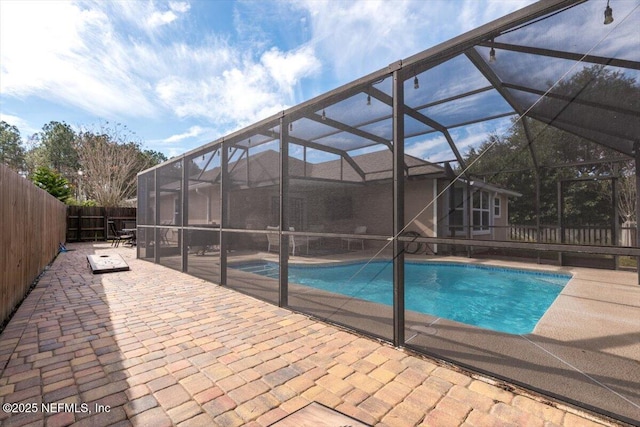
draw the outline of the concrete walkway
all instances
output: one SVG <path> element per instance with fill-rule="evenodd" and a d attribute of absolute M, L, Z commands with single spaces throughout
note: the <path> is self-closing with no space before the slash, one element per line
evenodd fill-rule
<path fill-rule="evenodd" d="M 104 244 L 70 244 L 72 251 L 60 254 L 0 336 L 0 382 L 0 425 L 93 426 L 268 426 L 315 401 L 373 426 L 585 426 L 614 424 L 566 406 L 523 392 L 510 392 L 485 379 L 283 309 L 158 265 L 136 259 L 133 248 L 112 248 Z M 119 252 L 131 267 L 131 271 L 92 276 L 86 261 L 86 254 Z"/>

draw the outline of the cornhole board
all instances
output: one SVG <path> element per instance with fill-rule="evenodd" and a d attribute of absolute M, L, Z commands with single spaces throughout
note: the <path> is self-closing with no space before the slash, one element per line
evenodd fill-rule
<path fill-rule="evenodd" d="M 98 274 L 122 271 L 127 271 L 130 269 L 128 265 L 119 254 L 96 254 L 92 255 L 86 255 L 93 274 Z"/>
<path fill-rule="evenodd" d="M 366 424 L 323 405 L 316 402 L 313 402 L 308 405 L 296 411 L 268 427 L 340 427 L 344 426 L 353 427 L 370 427 L 370 425 Z"/>

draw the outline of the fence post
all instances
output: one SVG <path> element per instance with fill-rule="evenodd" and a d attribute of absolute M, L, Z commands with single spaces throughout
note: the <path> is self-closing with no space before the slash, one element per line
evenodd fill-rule
<path fill-rule="evenodd" d="M 107 215 L 106 208 L 102 207 L 103 227 L 104 237 L 104 241 L 108 241 L 108 219 Z"/>
<path fill-rule="evenodd" d="M 78 210 L 77 219 L 76 236 L 76 240 L 79 242 L 83 241 L 81 239 L 82 234 L 81 230 L 82 216 L 82 207 L 79 207 Z"/>

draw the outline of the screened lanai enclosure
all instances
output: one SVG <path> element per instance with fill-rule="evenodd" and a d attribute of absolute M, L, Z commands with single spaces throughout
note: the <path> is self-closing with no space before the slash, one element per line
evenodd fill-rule
<path fill-rule="evenodd" d="M 636 262 L 640 254 L 636 224 L 640 125 L 640 0 L 542 1 L 429 49 L 139 174 L 138 181 L 138 257 L 285 307 L 496 378 L 624 422 L 635 424 L 640 417 L 640 292 Z"/>

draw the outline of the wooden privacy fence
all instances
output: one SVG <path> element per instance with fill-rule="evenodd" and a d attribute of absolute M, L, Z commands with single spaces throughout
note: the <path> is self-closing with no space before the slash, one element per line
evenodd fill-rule
<path fill-rule="evenodd" d="M 10 169 L 4 163 L 0 165 L 0 325 L 4 322 L 18 303 L 23 299 L 33 282 L 58 253 L 60 243 L 65 243 L 66 223 L 66 205 L 60 201 Z"/>
<path fill-rule="evenodd" d="M 71 242 L 88 241 L 100 241 L 107 240 L 110 236 L 108 222 L 113 221 L 117 230 L 124 228 L 124 221 L 135 223 L 137 209 L 124 207 L 98 207 L 70 206 L 68 210 L 67 221 L 67 240 Z"/>

